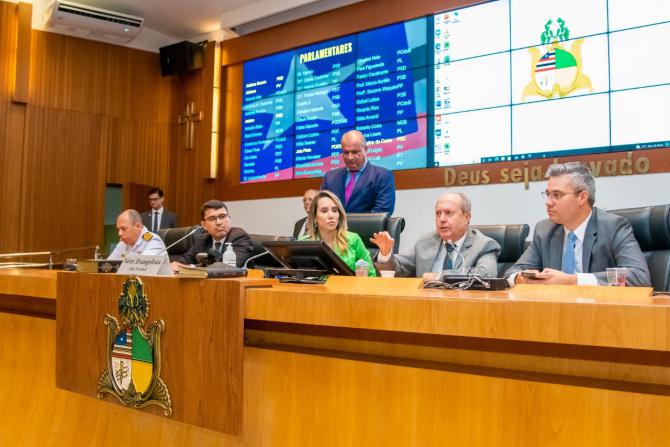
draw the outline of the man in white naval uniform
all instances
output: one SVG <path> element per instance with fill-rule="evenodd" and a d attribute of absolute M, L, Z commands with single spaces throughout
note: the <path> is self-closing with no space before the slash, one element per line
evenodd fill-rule
<path fill-rule="evenodd" d="M 166 249 L 165 245 L 158 235 L 152 233 L 143 225 L 141 215 L 135 210 L 129 209 L 122 212 L 118 217 L 116 222 L 116 226 L 120 240 L 113 251 L 107 259 L 112 260 L 122 260 L 127 254 L 155 255 L 166 254 Z"/>

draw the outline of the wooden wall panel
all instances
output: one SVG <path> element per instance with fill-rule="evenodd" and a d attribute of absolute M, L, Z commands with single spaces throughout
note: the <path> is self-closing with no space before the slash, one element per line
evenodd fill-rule
<path fill-rule="evenodd" d="M 11 91 L 14 81 L 16 50 L 16 43 L 18 28 L 18 20 L 16 10 L 17 6 L 16 4 L 0 1 L 0 101 L 11 100 Z"/>
<path fill-rule="evenodd" d="M 25 107 L 26 106 L 0 101 L 0 227 L 3 233 L 0 239 L 0 253 L 14 252 L 19 246 L 20 199 L 21 193 Z"/>
<path fill-rule="evenodd" d="M 184 114 L 187 103 L 194 102 L 195 112 L 202 111 L 203 116 L 201 121 L 194 124 L 194 147 L 190 149 L 185 149 L 185 125 L 176 126 L 175 139 L 172 156 L 175 195 L 173 203 L 178 214 L 180 224 L 187 225 L 195 224 L 200 222 L 200 207 L 204 201 L 214 198 L 221 198 L 214 194 L 213 182 L 207 180 L 209 173 L 211 145 L 212 101 L 214 47 L 210 44 L 206 47 L 204 67 L 200 70 L 187 73 L 182 75 L 184 85 L 177 102 L 180 106 L 178 115 Z"/>
<path fill-rule="evenodd" d="M 108 161 L 106 180 L 110 183 L 124 183 L 133 182 L 164 187 L 168 180 L 169 167 L 170 139 L 173 125 L 165 123 L 132 120 L 124 118 L 110 118 L 110 124 Z"/>
<path fill-rule="evenodd" d="M 160 78 L 158 54 L 45 32 L 34 30 L 32 42 L 31 89 L 31 103 L 40 106 L 102 114 L 118 117 L 167 123 L 176 119 L 171 109 L 173 97 L 172 90 L 181 82 L 175 77 Z"/>
<path fill-rule="evenodd" d="M 106 151 L 106 144 L 103 140 L 104 131 L 103 118 L 99 115 L 73 111 L 27 106 L 21 209 L 20 246 L 21 250 L 37 250 L 67 248 L 100 244 L 103 236 L 104 197 L 104 183 Z"/>

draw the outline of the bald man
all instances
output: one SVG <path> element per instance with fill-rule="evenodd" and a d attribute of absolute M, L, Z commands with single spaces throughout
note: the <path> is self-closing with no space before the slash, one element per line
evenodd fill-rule
<path fill-rule="evenodd" d="M 329 190 L 339 197 L 347 213 L 387 212 L 390 216 L 393 212 L 395 203 L 395 185 L 392 173 L 385 168 L 373 165 L 366 158 L 367 143 L 362 133 L 356 130 L 352 130 L 345 133 L 341 138 L 342 156 L 345 167 L 340 168 L 327 172 L 322 181 L 320 190 Z"/>
<path fill-rule="evenodd" d="M 427 280 L 439 279 L 443 273 L 475 273 L 482 276 L 497 277 L 497 261 L 501 248 L 498 242 L 486 236 L 478 230 L 469 228 L 471 213 L 471 202 L 463 193 L 445 193 L 439 197 L 435 205 L 435 230 L 421 236 L 411 251 L 403 254 L 392 255 L 394 241 L 388 232 L 375 233 L 371 239 L 380 249 L 376 265 L 379 270 L 395 270 L 398 276 L 415 277 L 422 277 Z"/>
<path fill-rule="evenodd" d="M 313 199 L 317 195 L 319 191 L 315 189 L 309 189 L 305 191 L 302 199 L 303 207 L 306 213 L 306 216 L 296 222 L 294 226 L 293 237 L 296 239 L 305 234 L 306 234 L 306 228 L 307 218 Z"/>
<path fill-rule="evenodd" d="M 158 255 L 167 253 L 165 245 L 158 235 L 152 233 L 143 225 L 141 216 L 136 210 L 130 209 L 124 211 L 117 217 L 116 226 L 120 241 L 107 259 L 112 260 L 122 260 L 127 254 L 148 255 Z"/>

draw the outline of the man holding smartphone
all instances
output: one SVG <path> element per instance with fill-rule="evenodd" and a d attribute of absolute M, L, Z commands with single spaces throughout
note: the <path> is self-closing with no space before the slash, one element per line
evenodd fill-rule
<path fill-rule="evenodd" d="M 595 197 L 595 180 L 589 169 L 583 164 L 575 162 L 551 165 L 547 171 L 547 189 L 543 192 L 548 218 L 539 222 L 534 229 L 532 242 L 520 258 L 505 274 L 510 285 L 522 283 L 547 284 L 607 285 L 606 268 L 611 267 L 627 267 L 626 284 L 632 286 L 650 286 L 650 275 L 646 261 L 634 236 L 631 225 L 625 218 L 594 207 Z"/>

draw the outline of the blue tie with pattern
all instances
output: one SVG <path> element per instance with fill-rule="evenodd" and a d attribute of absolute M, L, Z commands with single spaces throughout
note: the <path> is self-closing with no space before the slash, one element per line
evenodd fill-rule
<path fill-rule="evenodd" d="M 561 269 L 564 273 L 571 274 L 575 274 L 575 254 L 576 236 L 573 232 L 569 232 L 563 253 Z"/>
<path fill-rule="evenodd" d="M 445 243 L 445 246 L 447 251 L 443 264 L 443 270 L 452 270 L 453 268 L 453 264 L 451 256 L 451 254 L 453 251 L 453 246 Z"/>

